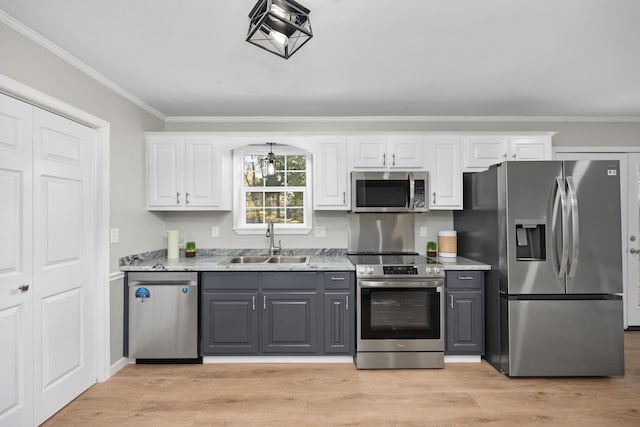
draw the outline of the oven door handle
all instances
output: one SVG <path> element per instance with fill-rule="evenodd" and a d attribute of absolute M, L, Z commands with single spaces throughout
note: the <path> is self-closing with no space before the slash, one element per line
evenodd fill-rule
<path fill-rule="evenodd" d="M 416 288 L 420 289 L 429 288 L 440 288 L 444 286 L 444 279 L 427 279 L 425 280 L 401 281 L 379 281 L 359 280 L 357 283 L 359 288 Z"/>

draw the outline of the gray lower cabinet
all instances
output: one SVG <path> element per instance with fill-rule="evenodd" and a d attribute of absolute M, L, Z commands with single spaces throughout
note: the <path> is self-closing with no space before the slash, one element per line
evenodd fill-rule
<path fill-rule="evenodd" d="M 353 340 L 355 323 L 355 312 L 352 305 L 355 280 L 353 272 L 203 272 L 201 276 L 201 327 L 203 355 L 237 354 L 353 354 L 354 348 Z"/>
<path fill-rule="evenodd" d="M 446 294 L 446 337 L 445 354 L 454 355 L 482 355 L 484 351 L 484 271 L 447 271 L 445 284 Z"/>

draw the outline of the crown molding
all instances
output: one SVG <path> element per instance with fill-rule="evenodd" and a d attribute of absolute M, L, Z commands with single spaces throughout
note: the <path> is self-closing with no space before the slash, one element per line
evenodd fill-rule
<path fill-rule="evenodd" d="M 354 122 L 409 122 L 414 123 L 457 122 L 572 122 L 617 123 L 640 123 L 640 117 L 632 116 L 166 116 L 165 123 L 260 123 L 264 122 L 271 123 L 298 123 L 305 122 L 320 123 L 329 122 L 333 123 Z"/>
<path fill-rule="evenodd" d="M 95 80 L 114 92 L 118 94 L 150 114 L 164 121 L 166 116 L 142 100 L 118 85 L 114 82 L 96 70 L 86 64 L 40 34 L 28 27 L 5 12 L 0 9 L 0 21 L 19 33 L 33 41 Z"/>

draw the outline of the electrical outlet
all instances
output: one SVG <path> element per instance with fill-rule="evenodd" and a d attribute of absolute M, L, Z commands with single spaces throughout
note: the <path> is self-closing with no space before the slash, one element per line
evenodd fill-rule
<path fill-rule="evenodd" d="M 212 226 L 211 229 L 211 236 L 214 237 L 219 237 L 219 227 L 217 226 Z"/>
<path fill-rule="evenodd" d="M 421 226 L 419 230 L 420 233 L 420 237 L 427 237 L 427 227 L 425 226 Z"/>
<path fill-rule="evenodd" d="M 327 233 L 326 235 L 327 227 L 325 226 L 316 226 L 315 229 L 315 236 L 318 237 L 326 237 Z"/>
<path fill-rule="evenodd" d="M 113 243 L 118 243 L 119 241 L 119 228 L 111 228 L 110 231 L 110 242 Z"/>

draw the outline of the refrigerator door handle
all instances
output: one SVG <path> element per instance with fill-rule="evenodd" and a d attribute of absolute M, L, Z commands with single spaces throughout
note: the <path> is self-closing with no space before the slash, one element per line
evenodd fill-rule
<path fill-rule="evenodd" d="M 569 198 L 570 199 L 572 230 L 572 248 L 570 264 L 568 275 L 570 277 L 574 277 L 578 265 L 579 249 L 579 222 L 578 203 L 576 191 L 572 176 L 567 176 L 566 178 Z"/>
<path fill-rule="evenodd" d="M 557 231 L 557 216 L 558 206 L 561 210 L 560 220 L 561 218 L 562 245 L 562 249 L 557 276 L 560 278 L 564 276 L 567 269 L 568 255 L 568 237 L 567 233 L 568 229 L 568 221 L 567 196 L 565 190 L 565 186 L 562 178 L 558 177 L 556 180 L 556 187 L 553 210 L 552 232 L 554 239 L 554 246 L 555 244 L 555 238 Z"/>

